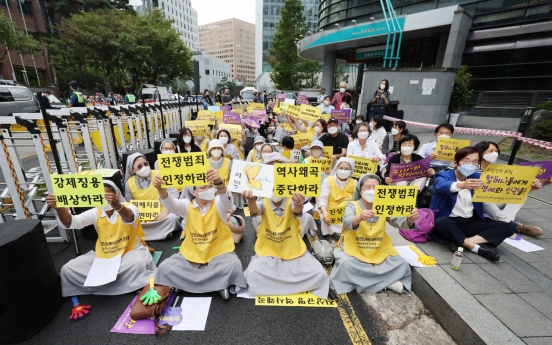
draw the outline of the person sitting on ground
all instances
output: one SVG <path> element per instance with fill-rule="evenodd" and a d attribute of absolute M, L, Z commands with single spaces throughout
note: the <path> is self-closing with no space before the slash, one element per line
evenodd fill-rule
<path fill-rule="evenodd" d="M 158 196 L 152 182 L 159 173 L 157 170 L 151 170 L 149 164 L 145 156 L 140 153 L 134 153 L 127 158 L 125 174 L 125 199 L 130 202 L 132 200 L 141 200 L 145 201 L 158 200 Z M 145 241 L 160 240 L 172 238 L 172 232 L 182 230 L 178 216 L 172 214 L 161 205 L 161 210 L 153 221 L 145 221 L 141 223 L 145 236 Z M 167 190 L 174 198 L 178 198 L 179 193 L 174 187 Z"/>
<path fill-rule="evenodd" d="M 347 153 L 347 148 L 349 144 L 349 140 L 347 135 L 339 132 L 339 121 L 335 118 L 329 118 L 327 126 L 327 130 L 328 134 L 320 137 L 319 139 L 325 146 L 329 146 L 333 147 L 333 155 L 331 158 L 333 162 L 337 161 L 339 158 L 346 157 Z"/>
<path fill-rule="evenodd" d="M 351 199 L 353 195 L 356 183 L 352 176 L 354 170 L 355 164 L 354 160 L 347 158 L 340 158 L 337 162 L 329 176 L 324 181 L 321 186 L 321 191 L 317 201 L 317 206 L 316 208 L 321 216 L 321 233 L 330 243 L 335 243 L 341 235 L 342 223 L 332 224 L 329 218 L 329 208 L 344 207 Z"/>
<path fill-rule="evenodd" d="M 323 136 L 327 135 L 327 122 L 323 119 L 319 119 L 314 123 L 313 127 L 314 131 L 315 132 L 313 136 L 312 141 L 316 140 L 320 140 Z M 325 157 L 328 158 L 332 158 L 330 157 Z"/>
<path fill-rule="evenodd" d="M 227 186 L 229 181 L 232 164 L 232 160 L 228 158 L 222 156 L 224 151 L 224 147 L 222 143 L 218 139 L 214 139 L 209 142 L 207 153 L 209 161 L 211 168 L 216 170 L 221 178 Z"/>
<path fill-rule="evenodd" d="M 217 134 L 216 139 L 218 139 L 223 146 L 224 150 L 223 151 L 224 156 L 229 159 L 235 159 L 239 160 L 240 158 L 239 152 L 237 147 L 231 143 L 229 143 L 231 137 L 230 133 L 226 130 L 224 129 L 220 129 Z"/>
<path fill-rule="evenodd" d="M 207 152 L 208 145 L 209 141 L 210 140 L 206 138 L 205 135 L 198 135 L 194 136 L 194 141 L 196 145 L 200 148 L 201 152 Z"/>
<path fill-rule="evenodd" d="M 261 150 L 262 146 L 266 143 L 265 138 L 261 136 L 259 136 L 255 138 L 254 143 L 254 149 L 250 151 L 247 157 L 246 161 L 249 162 L 254 162 L 260 159 L 261 159 Z"/>
<path fill-rule="evenodd" d="M 387 134 L 387 133 L 384 127 L 384 123 L 382 117 L 379 115 L 375 115 L 372 119 L 369 124 L 370 129 L 372 132 L 369 137 L 369 139 L 373 140 L 377 144 L 379 149 L 381 150 L 383 143 L 384 140 Z"/>
<path fill-rule="evenodd" d="M 172 154 L 176 153 L 177 148 L 172 140 L 166 140 L 162 142 L 160 146 L 160 150 L 161 154 Z M 159 171 L 159 161 L 157 160 L 154 165 L 154 170 Z"/>
<path fill-rule="evenodd" d="M 202 152 L 200 147 L 199 146 L 195 144 L 194 137 L 191 130 L 188 128 L 182 128 L 180 131 L 179 136 L 177 140 L 177 144 L 179 148 L 179 152 L 182 153 L 198 152 Z"/>
<path fill-rule="evenodd" d="M 309 291 L 323 299 L 327 299 L 329 288 L 329 278 L 321 264 L 312 255 L 307 249 L 302 237 L 301 223 L 299 219 L 302 215 L 304 198 L 303 194 L 296 192 L 289 198 L 274 197 L 257 200 L 251 190 L 245 190 L 242 195 L 247 199 L 252 217 L 261 216 L 261 221 L 257 227 L 257 239 L 255 245 L 255 254 L 244 273 L 248 286 L 248 292 L 250 296 L 290 295 Z"/>
<path fill-rule="evenodd" d="M 104 188 L 107 205 L 90 209 L 78 215 L 71 215 L 67 208 L 57 208 L 55 195 L 49 194 L 46 199 L 47 205 L 56 211 L 58 218 L 58 223 L 61 229 L 81 229 L 92 224 L 98 233 L 95 249 L 70 261 L 63 266 L 60 273 L 62 292 L 63 297 L 92 294 L 97 295 L 119 295 L 133 292 L 148 284 L 149 278 L 154 276 L 156 269 L 146 243 L 140 221 L 137 206 L 127 203 L 120 190 L 112 181 L 104 180 Z M 87 276 L 96 257 L 106 259 L 114 257 L 120 254 L 122 255 L 120 267 L 115 281 L 99 286 L 84 286 Z"/>
<path fill-rule="evenodd" d="M 298 160 L 294 160 L 296 159 L 291 158 L 291 153 L 295 148 L 295 142 L 292 136 L 287 136 L 282 139 L 282 149 L 281 154 L 285 157 L 290 160 L 290 163 L 304 163 L 304 159 L 301 154 Z"/>
<path fill-rule="evenodd" d="M 234 251 L 235 247 L 231 231 L 227 224 L 227 210 L 232 207 L 232 196 L 216 170 L 210 169 L 205 173 L 207 184 L 193 187 L 193 199 L 177 199 L 170 195 L 167 190 L 161 187 L 163 180 L 161 176 L 156 176 L 153 185 L 157 189 L 161 203 L 170 211 L 186 219 L 185 238 L 180 247 L 180 251 L 162 262 L 157 271 L 154 281 L 158 284 L 176 288 L 192 293 L 202 293 L 218 291 L 225 300 L 229 298 L 229 288 L 234 287 L 238 291 L 247 287 L 240 260 Z"/>
<path fill-rule="evenodd" d="M 414 209 L 408 217 L 389 217 L 375 216 L 373 209 L 373 204 L 376 186 L 381 184 L 380 178 L 373 174 L 366 174 L 361 176 L 356 185 L 353 200 L 347 204 L 343 218 L 344 233 L 334 251 L 335 262 L 330 276 L 331 284 L 338 294 L 348 293 L 354 289 L 357 293 L 368 292 L 377 292 L 386 288 L 401 293 L 411 291 L 412 278 L 410 265 L 399 255 L 385 229 L 387 223 L 397 228 L 406 229 L 413 229 L 418 218 L 418 210 Z M 367 247 L 366 242 L 359 243 L 359 239 L 369 238 L 373 241 Z"/>
<path fill-rule="evenodd" d="M 424 159 L 422 156 L 412 152 L 418 149 L 420 142 L 417 136 L 409 134 L 410 135 L 405 135 L 399 140 L 400 154 L 393 155 L 389 160 L 388 165 L 384 175 L 386 184 L 394 186 L 416 186 L 418 189 L 418 193 L 422 191 L 425 187 L 427 182 L 427 177 L 422 177 L 409 181 L 404 181 L 394 182 L 392 178 L 389 177 L 392 166 L 392 164 L 398 164 L 414 162 Z M 430 168 L 427 172 L 428 177 L 433 177 L 435 173 L 434 169 Z"/>
<path fill-rule="evenodd" d="M 484 211 L 492 220 L 504 222 L 513 222 L 516 227 L 516 233 L 519 233 L 530 236 L 543 236 L 543 231 L 540 227 L 525 225 L 518 222 L 514 222 L 517 214 L 524 204 L 507 204 L 483 203 Z M 478 143 L 474 146 L 482 153 L 481 167 L 480 171 L 483 171 L 490 165 L 496 162 L 500 151 L 497 143 L 486 141 L 482 142 Z M 541 180 L 535 179 L 532 184 L 532 190 L 536 190 L 542 188 L 543 184 Z M 548 179 L 552 182 L 552 179 Z"/>
<path fill-rule="evenodd" d="M 500 261 L 500 255 L 496 249 L 484 244 L 489 243 L 496 248 L 500 244 L 515 233 L 516 227 L 513 223 L 495 222 L 485 222 L 483 203 L 472 201 L 474 190 L 482 187 L 484 183 L 480 178 L 480 173 L 475 172 L 481 163 L 481 152 L 476 148 L 472 146 L 463 148 L 456 152 L 454 159 L 455 169 L 440 172 L 435 175 L 435 189 L 433 193 L 430 208 L 436 212 L 433 236 L 449 241 L 449 250 L 454 251 L 461 246 L 486 258 L 491 261 Z"/>
<path fill-rule="evenodd" d="M 384 139 L 382 146 L 382 152 L 384 155 L 400 153 L 399 141 L 402 136 L 408 135 L 409 131 L 406 127 L 406 122 L 399 120 L 393 123 L 393 127 L 390 132 Z"/>
<path fill-rule="evenodd" d="M 450 162 L 446 161 L 436 160 L 436 157 L 434 153 L 436 146 L 438 137 L 448 138 L 452 138 L 454 131 L 454 126 L 450 124 L 440 124 L 435 128 L 434 133 L 436 140 L 430 142 L 422 145 L 419 151 L 419 155 L 424 158 L 430 155 L 430 166 L 437 172 L 443 171 L 449 167 Z"/>
<path fill-rule="evenodd" d="M 368 139 L 369 135 L 369 124 L 365 122 L 361 122 L 355 126 L 353 131 L 352 136 L 355 140 L 349 143 L 347 150 L 347 156 L 351 156 L 351 155 L 370 159 L 375 162 L 385 162 L 385 157 L 380 150 L 377 144 L 372 140 Z"/>

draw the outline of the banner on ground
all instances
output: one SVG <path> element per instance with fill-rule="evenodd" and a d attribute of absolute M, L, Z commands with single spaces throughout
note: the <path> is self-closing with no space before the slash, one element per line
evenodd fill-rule
<path fill-rule="evenodd" d="M 130 202 L 138 208 L 139 213 L 140 221 L 151 221 L 156 218 L 160 211 L 160 204 L 159 200 L 131 200 Z"/>
<path fill-rule="evenodd" d="M 265 306 L 288 307 L 324 307 L 337 308 L 337 300 L 325 300 L 309 292 L 305 292 L 299 294 L 283 296 L 282 295 L 276 296 L 255 296 L 255 306 Z"/>
<path fill-rule="evenodd" d="M 374 174 L 377 172 L 378 162 L 373 162 L 371 158 L 367 158 L 352 155 L 347 157 L 353 159 L 355 163 L 355 166 L 352 177 L 358 178 L 363 175 L 366 174 Z"/>
<path fill-rule="evenodd" d="M 415 209 L 418 188 L 415 186 L 381 186 L 376 186 L 373 208 L 375 215 L 387 217 L 396 217 L 407 216 Z"/>
<path fill-rule="evenodd" d="M 164 182 L 162 185 L 163 188 L 175 188 L 189 186 L 201 186 L 207 184 L 205 174 L 210 167 L 210 165 L 204 152 L 200 152 L 198 153 L 158 154 L 158 160 L 159 170 Z"/>
<path fill-rule="evenodd" d="M 219 126 L 219 130 L 225 129 L 226 130 L 230 133 L 231 137 L 231 139 L 241 139 L 242 137 L 241 133 L 242 129 L 243 128 L 239 125 L 229 124 L 220 124 Z"/>
<path fill-rule="evenodd" d="M 430 158 L 429 156 L 421 160 L 414 162 L 396 164 L 398 163 L 390 163 L 390 172 L 389 177 L 394 181 L 392 182 L 411 181 L 420 178 L 427 177 L 427 172 L 430 168 Z"/>
<path fill-rule="evenodd" d="M 523 204 L 528 194 L 531 190 L 532 183 L 540 171 L 540 167 L 513 166 L 513 165 L 490 164 L 483 172 L 480 178 L 484 183 L 483 187 L 479 189 L 475 189 L 472 200 L 474 202 L 481 202 L 505 204 Z"/>
<path fill-rule="evenodd" d="M 101 174 L 69 174 L 67 175 L 53 174 L 50 177 L 54 195 L 55 195 L 57 207 L 71 207 L 75 208 L 84 207 L 93 207 L 106 206 L 107 202 L 104 196 L 105 194 L 104 185 Z"/>
<path fill-rule="evenodd" d="M 305 104 L 301 104 L 300 108 L 300 112 L 299 119 L 312 122 L 316 122 L 320 117 L 321 113 L 321 108 L 319 108 Z"/>
<path fill-rule="evenodd" d="M 459 149 L 470 146 L 471 144 L 471 140 L 465 140 L 439 137 L 437 141 L 436 146 L 434 153 L 436 157 L 435 159 L 438 160 L 452 162 L 454 161 L 454 156 Z"/>
<path fill-rule="evenodd" d="M 321 166 L 316 164 L 276 164 L 274 172 L 274 196 L 290 197 L 295 192 L 299 192 L 306 196 L 318 196 L 320 192 L 321 175 L 322 173 Z"/>
<path fill-rule="evenodd" d="M 184 126 L 192 131 L 193 136 L 200 136 L 205 135 L 209 133 L 209 125 L 207 121 L 203 120 L 197 120 L 193 121 L 185 121 Z"/>
<path fill-rule="evenodd" d="M 250 189 L 255 196 L 266 198 L 272 197 L 274 185 L 274 165 L 261 164 L 248 162 L 240 160 L 235 160 L 232 164 L 232 168 L 228 187 L 231 192 L 237 193 L 241 193 L 245 190 Z"/>
<path fill-rule="evenodd" d="M 519 164 L 520 166 L 537 167 L 540 169 L 538 174 L 536 178 L 539 179 L 547 179 L 551 177 L 552 177 L 552 161 L 539 161 L 537 162 L 522 162 Z"/>

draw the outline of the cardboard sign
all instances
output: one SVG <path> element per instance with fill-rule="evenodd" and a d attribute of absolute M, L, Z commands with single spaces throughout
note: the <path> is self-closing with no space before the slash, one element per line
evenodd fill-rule
<path fill-rule="evenodd" d="M 196 120 L 194 121 L 185 121 L 184 126 L 192 131 L 193 136 L 198 136 L 205 135 L 209 133 L 209 126 L 208 121 L 202 120 Z"/>
<path fill-rule="evenodd" d="M 417 193 L 418 190 L 416 186 L 382 186 L 378 185 L 376 188 L 373 206 L 373 210 L 377 216 L 392 217 L 398 217 L 407 216 L 415 209 Z"/>
<path fill-rule="evenodd" d="M 301 112 L 301 107 L 299 106 L 294 105 L 290 105 L 287 107 L 286 114 L 289 116 L 291 116 L 297 119 L 300 116 Z"/>
<path fill-rule="evenodd" d="M 266 306 L 289 307 L 322 307 L 337 308 L 337 301 L 333 300 L 325 300 L 309 292 L 305 292 L 300 294 L 284 296 L 256 296 L 255 301 L 255 306 Z"/>
<path fill-rule="evenodd" d="M 430 168 L 430 156 L 416 162 L 402 163 L 399 164 L 395 163 L 390 164 L 390 172 L 389 176 L 394 182 L 407 181 L 411 181 L 423 177 L 427 177 L 427 172 Z"/>
<path fill-rule="evenodd" d="M 312 164 L 276 164 L 274 172 L 274 196 L 290 197 L 295 192 L 299 192 L 306 196 L 318 196 L 320 192 L 320 187 L 322 170 L 320 165 Z"/>
<path fill-rule="evenodd" d="M 513 166 L 513 165 L 490 164 L 483 172 L 480 178 L 484 183 L 483 187 L 479 189 L 475 189 L 472 200 L 474 202 L 481 202 L 507 204 L 523 204 L 528 194 L 531 190 L 532 183 L 540 171 L 540 167 Z"/>
<path fill-rule="evenodd" d="M 243 191 L 248 189 L 252 191 L 255 196 L 266 198 L 271 198 L 274 186 L 274 166 L 265 164 L 253 163 L 240 160 L 236 160 L 232 162 L 232 168 L 228 185 L 229 191 L 236 193 L 242 193 Z"/>
<path fill-rule="evenodd" d="M 151 221 L 156 218 L 160 211 L 160 200 L 131 200 L 130 202 L 138 208 L 139 216 L 141 221 Z"/>
<path fill-rule="evenodd" d="M 219 130 L 223 129 L 227 130 L 230 134 L 231 135 L 231 139 L 241 139 L 242 137 L 241 133 L 242 129 L 241 125 L 227 124 L 220 124 L 219 126 Z"/>
<path fill-rule="evenodd" d="M 281 122 L 283 123 L 279 123 L 278 126 L 288 132 L 292 132 L 296 130 L 292 128 L 290 124 L 286 122 Z"/>
<path fill-rule="evenodd" d="M 342 224 L 345 209 L 345 205 L 340 207 L 336 207 L 328 208 L 327 213 L 328 211 L 327 216 L 331 224 Z"/>
<path fill-rule="evenodd" d="M 331 113 L 331 117 L 334 118 L 338 119 L 339 123 L 350 123 L 350 121 L 352 109 L 344 109 L 340 110 L 332 110 Z"/>
<path fill-rule="evenodd" d="M 268 105 L 269 108 L 274 108 L 275 106 L 275 102 L 269 102 Z"/>
<path fill-rule="evenodd" d="M 547 179 L 551 177 L 552 177 L 552 161 L 540 161 L 538 162 L 522 162 L 519 164 L 520 166 L 537 167 L 539 168 L 539 172 L 536 178 L 539 179 Z"/>
<path fill-rule="evenodd" d="M 284 112 L 286 112 L 288 107 L 290 104 L 285 102 L 281 102 L 279 105 L 280 112 L 286 113 Z"/>
<path fill-rule="evenodd" d="M 320 117 L 321 113 L 321 108 L 319 108 L 305 104 L 301 104 L 300 109 L 301 109 L 299 117 L 299 119 L 312 122 L 316 122 Z"/>
<path fill-rule="evenodd" d="M 439 137 L 437 141 L 436 147 L 434 151 L 437 160 L 452 162 L 454 161 L 454 156 L 459 149 L 470 146 L 472 140 L 465 140 Z"/>
<path fill-rule="evenodd" d="M 68 175 L 52 174 L 50 177 L 54 195 L 55 195 L 57 207 L 71 207 L 75 208 L 82 207 L 93 207 L 106 206 L 107 202 L 104 197 L 105 193 L 102 175 L 98 174 L 74 174 Z"/>
<path fill-rule="evenodd" d="M 239 114 L 235 113 L 223 113 L 223 123 L 226 124 L 232 124 L 241 125 L 241 117 Z"/>
<path fill-rule="evenodd" d="M 355 166 L 354 171 L 352 176 L 356 178 L 358 178 L 363 175 L 366 174 L 374 174 L 377 172 L 378 162 L 374 162 L 371 158 L 367 158 L 352 155 L 347 157 L 355 161 Z"/>
<path fill-rule="evenodd" d="M 333 152 L 334 152 L 333 146 L 324 146 L 323 150 L 323 154 L 325 158 L 332 159 L 332 158 L 334 154 Z"/>
<path fill-rule="evenodd" d="M 207 110 L 202 110 L 200 111 L 199 111 L 197 116 L 197 120 L 202 120 L 207 121 L 208 125 L 215 125 L 215 117 L 211 111 Z"/>
<path fill-rule="evenodd" d="M 300 133 L 298 134 L 291 135 L 291 136 L 294 140 L 295 147 L 293 148 L 299 149 L 303 147 L 303 146 L 307 146 L 310 145 L 313 136 L 308 133 Z"/>
<path fill-rule="evenodd" d="M 204 152 L 198 153 L 159 154 L 158 157 L 159 170 L 164 182 L 162 186 L 164 188 L 175 188 L 187 186 L 200 186 L 207 185 L 205 174 L 208 169 L 210 169 L 210 165 Z"/>
<path fill-rule="evenodd" d="M 310 163 L 315 164 L 320 164 L 322 168 L 322 171 L 326 171 L 331 169 L 332 165 L 332 160 L 330 159 L 325 158 L 319 159 L 312 158 L 310 161 Z"/>
<path fill-rule="evenodd" d="M 250 103 L 250 107 L 254 110 L 264 110 L 265 108 L 264 109 L 264 105 L 263 103 L 259 103 L 253 102 L 255 103 Z"/>

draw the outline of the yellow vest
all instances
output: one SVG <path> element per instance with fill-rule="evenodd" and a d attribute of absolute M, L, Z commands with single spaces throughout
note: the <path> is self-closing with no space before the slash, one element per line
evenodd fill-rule
<path fill-rule="evenodd" d="M 242 159 L 240 160 L 244 160 L 244 155 L 239 144 L 238 139 L 234 139 L 230 142 L 236 147 L 239 154 L 239 157 Z M 227 158 L 232 159 L 232 156 L 226 155 Z"/>
<path fill-rule="evenodd" d="M 351 199 L 354 193 L 356 185 L 356 180 L 349 178 L 343 190 L 339 188 L 335 179 L 335 176 L 328 176 L 327 180 L 330 186 L 330 193 L 327 207 L 329 208 L 341 206 L 345 206 Z"/>
<path fill-rule="evenodd" d="M 229 252 L 233 252 L 235 248 L 230 229 L 225 221 L 220 218 L 218 211 L 215 205 L 215 199 L 210 204 L 209 209 L 203 217 L 198 207 L 193 207 L 193 202 L 189 202 L 185 232 L 186 236 L 184 241 L 180 247 L 180 254 L 187 260 L 194 263 L 203 264 L 207 263 L 216 256 Z"/>
<path fill-rule="evenodd" d="M 254 148 L 249 152 L 251 152 L 252 162 L 256 162 L 257 160 L 261 158 L 259 154 L 259 157 L 257 157 L 257 152 L 256 154 L 257 150 Z"/>
<path fill-rule="evenodd" d="M 219 169 L 214 169 L 216 170 L 218 171 L 219 175 L 226 185 L 228 185 L 229 178 L 230 174 L 230 164 L 231 160 L 225 157 L 222 157 L 223 161 L 222 165 Z M 214 168 L 211 165 L 211 168 Z"/>
<path fill-rule="evenodd" d="M 124 224 L 121 216 L 119 216 L 115 224 L 110 224 L 107 214 L 105 217 L 101 217 L 101 211 L 98 207 L 98 214 L 96 224 L 96 228 L 98 235 L 98 239 L 95 248 L 96 257 L 101 258 L 111 258 L 120 253 L 124 256 L 128 252 L 135 248 L 137 238 L 139 238 L 141 244 L 145 245 L 143 229 L 142 229 L 139 218 L 136 223 L 137 227 L 134 230 L 133 224 Z M 125 206 L 130 206 L 128 202 Z"/>
<path fill-rule="evenodd" d="M 136 176 L 134 175 L 129 178 L 127 182 L 129 188 L 132 195 L 132 200 L 155 200 L 159 199 L 159 195 L 156 188 L 153 185 L 153 181 L 157 175 L 158 171 L 152 169 L 151 174 L 150 184 L 148 188 L 144 189 L 139 189 L 136 183 Z M 162 211 L 166 208 L 161 204 L 160 207 L 160 211 Z"/>
<path fill-rule="evenodd" d="M 208 146 L 208 142 L 206 138 L 204 136 L 204 138 L 202 142 L 199 146 L 202 152 L 207 152 Z"/>
<path fill-rule="evenodd" d="M 379 217 L 375 223 L 369 223 L 365 221 L 360 222 L 358 230 L 347 230 L 343 236 L 344 240 L 344 250 L 347 254 L 367 263 L 374 264 L 379 264 L 384 261 L 387 256 L 395 256 L 399 254 L 393 245 L 391 239 L 385 231 L 386 221 L 386 217 Z M 359 205 L 359 201 L 352 201 L 356 208 L 356 216 L 363 212 Z"/>
<path fill-rule="evenodd" d="M 272 256 L 287 260 L 293 259 L 299 257 L 304 254 L 306 250 L 306 246 L 301 237 L 301 229 L 300 220 L 294 216 L 293 212 L 290 206 L 292 198 L 288 198 L 284 207 L 284 212 L 283 217 L 278 217 L 271 207 L 269 198 L 264 198 L 264 205 L 265 208 L 261 223 L 258 229 L 258 236 L 255 245 L 255 250 L 256 254 L 264 256 Z"/>

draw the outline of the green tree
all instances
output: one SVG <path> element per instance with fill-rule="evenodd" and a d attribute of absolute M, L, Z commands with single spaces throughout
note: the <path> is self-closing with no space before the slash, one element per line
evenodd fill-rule
<path fill-rule="evenodd" d="M 0 42 L 2 43 L 11 50 L 15 50 L 22 55 L 31 54 L 39 58 L 42 54 L 42 47 L 39 41 L 32 36 L 27 36 L 25 32 L 17 29 L 8 17 L 1 15 L 0 18 Z M 4 54 L 0 57 L 0 61 L 6 57 L 8 51 L 7 48 Z"/>
<path fill-rule="evenodd" d="M 256 87 L 256 84 L 254 83 L 248 83 L 247 82 L 246 87 Z"/>
<path fill-rule="evenodd" d="M 307 31 L 304 12 L 304 6 L 300 0 L 285 0 L 284 5 L 281 9 L 281 16 L 272 40 L 272 48 L 268 48 L 268 61 L 273 70 L 270 76 L 277 89 L 286 90 L 296 90 L 301 88 L 301 81 L 300 77 L 301 71 L 301 63 L 302 59 L 297 55 L 297 48 L 295 44 L 295 40 L 300 38 L 300 35 L 304 35 Z"/>
<path fill-rule="evenodd" d="M 221 79 L 221 82 L 216 85 L 216 90 L 220 90 L 222 94 L 223 91 L 224 93 L 224 89 L 227 88 L 229 89 L 229 92 L 231 96 L 234 96 L 236 91 L 236 83 L 232 81 L 227 80 L 226 76 Z"/>
<path fill-rule="evenodd" d="M 337 64 L 335 65 L 334 78 L 334 89 L 338 89 L 339 87 L 339 83 L 344 82 L 342 81 L 347 81 L 348 75 L 348 70 L 346 65 L 341 64 Z"/>
<path fill-rule="evenodd" d="M 66 19 L 75 14 L 83 12 L 106 11 L 125 11 L 135 14 L 133 7 L 129 4 L 129 0 L 49 0 L 45 0 L 45 8 L 48 16 L 54 24 L 59 25 L 63 19 Z"/>
<path fill-rule="evenodd" d="M 310 60 L 302 60 L 299 66 L 299 71 L 298 77 L 301 83 L 301 88 L 316 88 L 320 87 L 318 83 L 319 77 L 319 73 L 321 72 L 322 66 L 321 62 Z"/>
<path fill-rule="evenodd" d="M 467 65 L 461 65 L 457 72 L 449 105 L 449 109 L 451 113 L 460 113 L 463 107 L 467 105 L 470 101 L 472 97 L 473 91 L 470 87 L 471 83 L 471 74 Z"/>

